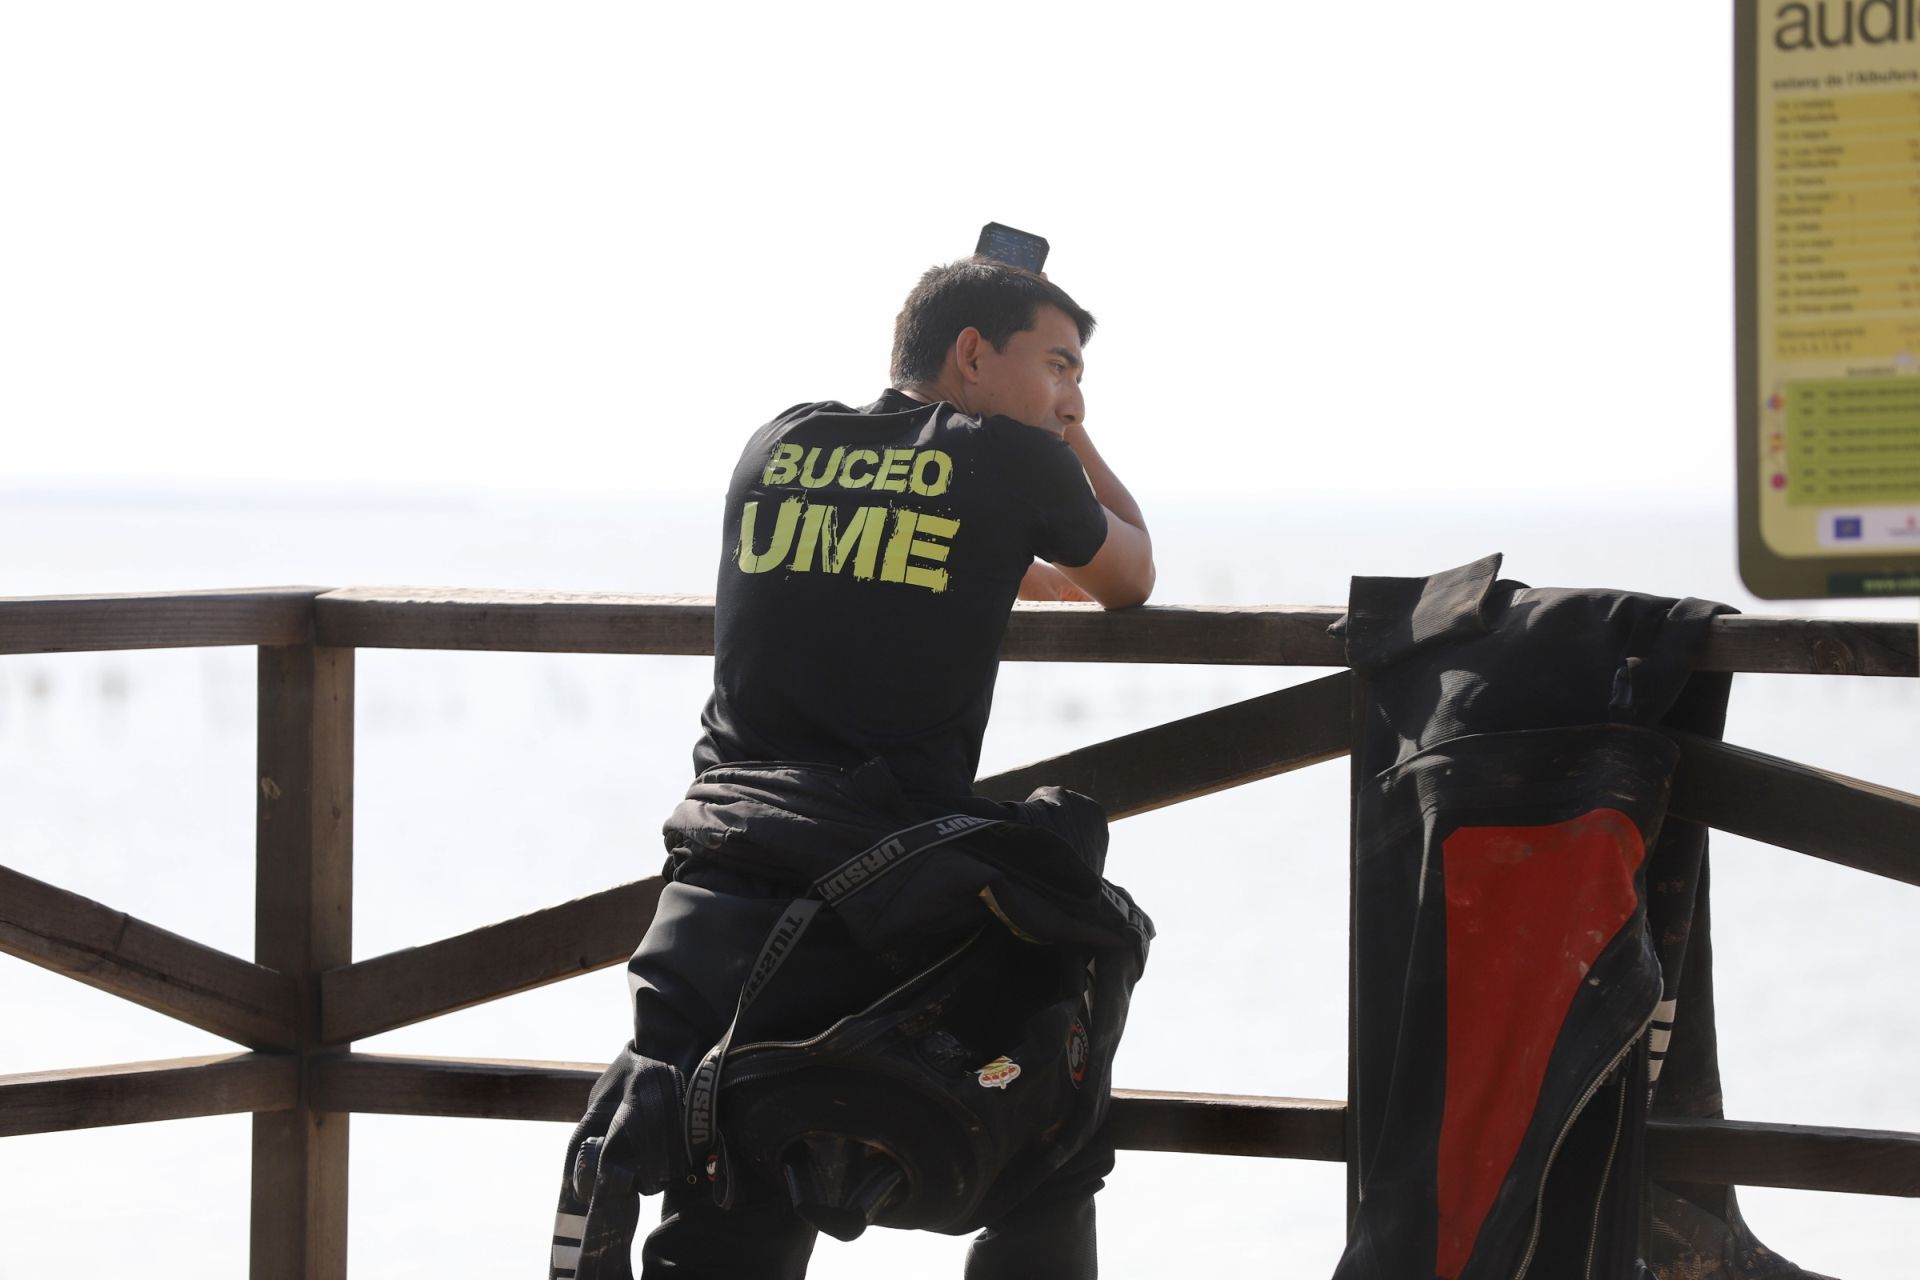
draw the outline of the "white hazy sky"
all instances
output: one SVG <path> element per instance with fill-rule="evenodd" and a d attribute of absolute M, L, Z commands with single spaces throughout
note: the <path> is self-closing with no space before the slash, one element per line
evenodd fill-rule
<path fill-rule="evenodd" d="M 992 218 L 1049 236 L 1052 275 L 1102 318 L 1086 380 L 1094 435 L 1141 495 L 1400 496 L 1439 492 L 1725 502 L 1732 485 L 1731 10 L 1726 3 L 1454 3 L 779 5 L 408 3 L 10 3 L 0 18 L 0 491 L 253 487 L 532 496 L 718 491 L 744 432 L 793 401 L 870 398 L 884 383 L 891 316 L 921 268 L 970 250 L 978 225 Z"/>

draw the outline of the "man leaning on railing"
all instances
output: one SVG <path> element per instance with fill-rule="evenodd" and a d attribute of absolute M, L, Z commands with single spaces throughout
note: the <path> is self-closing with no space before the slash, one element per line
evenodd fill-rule
<path fill-rule="evenodd" d="M 1091 599 L 1114 609 L 1144 602 L 1155 580 L 1151 542 L 1137 504 L 1090 442 L 1080 384 L 1093 317 L 1042 275 L 978 256 L 927 271 L 896 318 L 891 388 L 863 408 L 828 401 L 794 406 L 752 434 L 729 483 L 715 614 L 715 681 L 693 757 L 699 776 L 666 825 L 669 885 L 631 964 L 634 1036 L 601 1079 L 568 1148 L 552 1275 L 628 1277 L 639 1194 L 665 1190 L 661 1221 L 642 1247 L 645 1275 L 803 1277 L 819 1229 L 849 1240 L 871 1223 L 977 1234 L 968 1254 L 967 1277 L 1096 1275 L 1093 1198 L 1114 1159 L 1104 1129 L 1111 1060 L 1153 928 L 1125 892 L 1104 880 L 1105 816 L 1089 798 L 1049 787 L 1016 804 L 987 801 L 972 792 L 1006 621 L 1014 598 Z"/>

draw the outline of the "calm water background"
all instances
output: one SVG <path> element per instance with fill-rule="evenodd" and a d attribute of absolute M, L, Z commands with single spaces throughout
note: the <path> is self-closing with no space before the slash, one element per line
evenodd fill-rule
<path fill-rule="evenodd" d="M 707 659 L 364 651 L 358 657 L 355 956 L 366 957 L 499 920 L 657 870 L 659 823 L 685 786 Z M 237 954 L 250 954 L 254 653 L 231 648 L 0 658 L 0 862 Z M 1122 1087 L 1333 1097 L 1344 1095 L 1345 770 L 1334 763 L 1118 823 L 1109 873 L 1136 893 L 1161 927 L 1115 1078 Z M 718 528 L 710 503 L 688 499 L 571 507 L 379 500 L 88 500 L 0 493 L 0 596 L 265 585 L 449 585 L 563 590 L 710 591 Z M 1714 837 L 1721 1038 L 1729 1113 L 1736 1118 L 1920 1130 L 1920 1021 L 1909 978 L 1920 966 L 1920 896 L 1915 889 L 1730 837 Z M 1423 574 L 1504 549 L 1507 575 L 1540 585 L 1610 586 L 1721 599 L 1750 610 L 1916 617 L 1915 603 L 1774 606 L 1752 601 L 1736 583 L 1726 509 L 1591 510 L 1572 504 L 1532 509 L 1155 509 L 1162 603 L 1340 603 L 1349 573 Z M 246 1270 L 248 1119 L 221 1117 L 0 1141 L 0 1280 L 25 1280 L 112 1268 L 152 1277 L 240 1277 Z M 351 1274 L 358 1280 L 412 1276 L 521 1277 L 543 1274 L 563 1125 L 364 1116 L 353 1123 Z M 1342 1172 L 1329 1164 L 1125 1153 L 1100 1207 L 1106 1275 L 1155 1276 L 1198 1265 L 1212 1274 L 1327 1275 L 1342 1248 Z M 1308 669 L 1007 665 L 982 763 L 990 771 L 1322 674 Z M 1920 791 L 1920 681 L 1742 675 L 1736 679 L 1728 740 L 1910 791 Z M 233 1046 L 10 958 L 0 957 L 0 1073 L 221 1052 Z M 366 1051 L 604 1061 L 623 1038 L 624 984 L 617 968 L 360 1043 Z M 1742 1194 L 1762 1238 L 1797 1261 L 1847 1280 L 1912 1280 L 1920 1214 L 1912 1200 L 1752 1190 Z M 876 1231 L 851 1247 L 822 1241 L 814 1276 L 958 1275 L 963 1241 Z"/>

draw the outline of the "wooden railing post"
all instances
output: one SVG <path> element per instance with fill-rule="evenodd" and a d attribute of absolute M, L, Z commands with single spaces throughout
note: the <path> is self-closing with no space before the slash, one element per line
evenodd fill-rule
<path fill-rule="evenodd" d="M 352 960 L 353 649 L 298 644 L 259 649 L 255 961 L 293 977 L 298 990 L 296 1052 L 300 1059 L 300 1102 L 289 1111 L 256 1114 L 253 1121 L 250 1273 L 255 1280 L 346 1280 L 348 1115 L 314 1109 L 312 1102 L 313 1056 L 319 1045 L 319 973 Z"/>

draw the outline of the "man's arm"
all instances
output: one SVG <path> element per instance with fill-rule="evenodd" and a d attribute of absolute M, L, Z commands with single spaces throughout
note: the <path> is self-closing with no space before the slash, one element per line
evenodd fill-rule
<path fill-rule="evenodd" d="M 1156 580 L 1151 541 L 1139 506 L 1123 483 L 1104 462 L 1081 423 L 1075 422 L 1067 427 L 1063 437 L 1084 468 L 1095 495 L 1106 511 L 1108 534 L 1099 552 L 1084 567 L 1055 566 L 1066 578 L 1108 609 L 1131 607 L 1147 601 Z"/>
<path fill-rule="evenodd" d="M 1036 559 L 1028 568 L 1018 589 L 1017 599 L 1029 601 L 1074 602 L 1092 603 L 1092 597 L 1068 580 L 1061 571 L 1048 562 Z"/>

